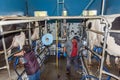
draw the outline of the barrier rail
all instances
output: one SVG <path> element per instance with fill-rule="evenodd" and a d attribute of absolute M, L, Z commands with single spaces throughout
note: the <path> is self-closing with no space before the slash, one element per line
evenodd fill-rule
<path fill-rule="evenodd" d="M 91 17 L 87 16 L 63 16 L 65 17 L 61 16 L 53 16 L 49 17 L 48 16 L 44 17 L 18 17 L 14 18 L 12 17 L 13 18 L 8 17 L 6 18 L 4 17 L 0 19 L 11 20 L 9 21 L 0 21 L 0 27 L 2 30 L 2 26 L 5 25 L 16 24 L 23 23 L 27 23 L 39 21 L 51 20 L 66 19 L 84 19 L 82 20 L 87 19 L 101 19 L 105 21 L 106 23 L 107 28 L 108 26 L 109 24 L 107 20 L 104 16 L 89 16 Z M 103 71 L 102 69 L 103 69 L 104 56 L 105 52 L 105 48 L 107 37 L 108 31 L 106 28 L 105 36 L 104 34 L 105 38 L 104 41 L 103 52 L 101 62 L 100 75 L 99 80 L 101 80 L 102 75 Z M 6 32 L 2 32 L 4 31 L 0 30 L 1 31 L 1 35 L 3 35 L 16 32 L 25 31 L 23 30 L 17 30 Z M 2 38 L 3 40 L 2 39 L 3 43 L 4 49 L 5 55 L 6 53 L 7 54 L 5 45 L 4 37 Z M 103 35 L 104 33 L 96 31 L 90 30 L 96 33 L 101 34 Z M 10 78 L 9 64 L 7 68 L 8 70 L 9 76 Z M 7 56 L 7 55 L 6 56 L 6 63 L 8 63 Z M 29 26 L 29 29 L 25 29 L 25 30 L 29 30 L 30 28 Z"/>

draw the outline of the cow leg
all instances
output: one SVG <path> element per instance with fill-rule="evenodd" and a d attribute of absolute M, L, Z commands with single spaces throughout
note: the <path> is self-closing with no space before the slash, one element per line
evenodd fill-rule
<path fill-rule="evenodd" d="M 117 57 L 115 57 L 115 64 L 119 64 L 119 58 Z"/>
<path fill-rule="evenodd" d="M 93 53 L 89 52 L 88 57 L 88 61 L 89 67 L 92 63 L 92 59 L 91 61 L 92 54 Z M 93 41 L 91 40 L 89 40 L 90 45 L 90 49 L 94 48 L 93 47 Z"/>
<path fill-rule="evenodd" d="M 11 52 L 11 48 L 9 51 L 8 49 L 7 55 L 10 56 Z"/>
<path fill-rule="evenodd" d="M 92 61 L 91 63 L 91 52 L 89 52 L 88 60 L 88 64 L 91 65 Z"/>
<path fill-rule="evenodd" d="M 88 57 L 88 61 L 89 67 L 92 63 L 92 59 L 91 61 L 92 54 L 93 53 L 89 52 Z M 90 45 L 90 49 L 92 49 L 92 45 Z"/>
<path fill-rule="evenodd" d="M 39 28 L 35 28 L 32 36 L 31 37 L 32 41 L 33 40 L 39 39 Z"/>
<path fill-rule="evenodd" d="M 106 60 L 106 64 L 110 67 L 110 55 L 107 54 Z"/>

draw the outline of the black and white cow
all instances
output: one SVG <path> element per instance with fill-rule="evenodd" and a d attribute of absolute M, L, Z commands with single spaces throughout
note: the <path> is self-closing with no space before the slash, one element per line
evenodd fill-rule
<path fill-rule="evenodd" d="M 109 54 L 108 56 L 107 54 L 106 63 L 106 64 L 110 66 L 110 55 L 112 55 L 116 57 L 115 59 L 115 63 L 118 64 L 119 64 L 118 56 L 119 58 L 120 56 L 120 49 L 119 51 L 120 47 L 120 33 L 116 33 L 110 32 L 112 33 L 108 33 L 107 39 L 107 43 L 106 50 Z M 104 37 L 102 35 L 94 33 L 94 32 L 89 31 L 88 33 L 89 35 L 89 39 L 90 47 L 92 50 L 95 45 L 102 46 L 101 43 L 103 43 Z M 105 16 L 109 24 L 109 30 L 120 30 L 120 15 L 112 15 L 108 16 Z M 91 29 L 97 31 L 104 32 L 105 30 L 105 24 L 101 24 L 101 20 L 97 19 L 95 20 L 88 20 L 86 23 L 89 29 Z M 91 64 L 91 55 L 90 53 L 89 63 Z"/>
<path fill-rule="evenodd" d="M 21 50 L 22 48 L 22 47 L 25 43 L 26 38 L 29 39 L 29 31 L 23 31 L 25 32 L 20 32 L 12 33 L 4 35 L 6 47 L 7 49 L 7 51 L 9 51 L 14 47 L 18 47 L 19 46 Z M 21 23 L 19 24 L 15 24 L 7 25 L 3 26 L 3 31 L 9 31 L 23 29 L 29 28 L 28 27 L 26 23 Z M 31 32 L 31 40 L 34 40 L 39 39 L 39 28 L 35 28 L 37 26 L 38 27 L 39 25 L 36 21 L 36 24 L 32 23 L 31 24 L 31 29 L 32 27 Z M 0 35 L 0 53 L 1 53 L 5 52 L 3 50 L 2 39 L 2 35 Z M 1 30 L 1 26 L 0 28 Z"/>
<path fill-rule="evenodd" d="M 22 48 L 22 47 L 25 43 L 25 38 L 26 40 L 25 33 L 23 32 L 17 32 L 15 33 L 5 34 L 4 36 L 6 48 L 8 52 L 14 47 L 18 47 L 19 46 L 21 50 Z M 3 31 L 8 31 L 20 29 L 25 29 L 26 28 L 26 24 L 15 24 L 13 25 L 7 25 L 3 26 Z M 2 35 L 0 35 L 0 53 L 3 53 L 4 52 L 2 42 Z M 1 27 L 0 26 L 0 28 L 1 28 Z"/>

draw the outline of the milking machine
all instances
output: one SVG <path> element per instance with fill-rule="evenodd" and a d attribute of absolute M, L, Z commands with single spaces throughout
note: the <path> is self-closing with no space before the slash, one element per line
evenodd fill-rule
<path fill-rule="evenodd" d="M 101 59 L 97 55 L 95 55 L 95 53 L 97 54 L 101 54 L 103 49 L 102 49 L 102 47 L 99 47 L 99 46 L 94 46 L 93 50 L 90 49 L 90 48 L 87 47 L 87 40 L 84 39 L 84 40 L 82 40 L 82 43 L 84 48 L 81 50 L 81 52 L 80 52 L 80 61 L 81 61 L 81 66 L 83 67 L 81 69 L 82 69 L 82 73 L 83 73 L 83 75 L 82 78 L 80 80 L 89 80 L 89 79 L 99 80 L 99 78 L 93 75 L 89 74 L 87 67 L 86 67 L 85 61 L 84 61 L 86 57 L 88 55 L 88 51 L 90 51 L 91 53 L 93 53 L 94 56 L 92 57 L 92 59 L 95 59 L 98 62 L 100 63 Z M 105 66 L 103 66 L 103 70 L 105 70 L 106 72 L 109 72 L 109 70 Z M 107 78 L 105 80 L 111 80 L 111 76 L 107 76 Z M 96 70 L 99 71 L 99 70 Z M 94 53 L 94 52 L 96 52 Z M 102 79 L 103 79 L 103 78 Z"/>
<path fill-rule="evenodd" d="M 87 67 L 85 60 L 85 58 L 86 58 L 88 53 L 86 49 L 85 50 L 85 46 L 87 46 L 87 41 L 85 39 L 85 38 L 81 41 L 83 46 L 82 46 L 80 51 L 79 54 L 79 59 L 81 63 L 82 64 L 78 67 L 80 67 L 82 71 L 82 78 L 81 76 L 80 80 L 90 80 L 91 79 L 98 80 L 98 78 L 96 76 L 90 75 L 88 70 Z"/>
<path fill-rule="evenodd" d="M 25 73 L 25 70 L 23 70 L 20 74 L 17 69 L 17 65 L 19 64 L 19 57 L 15 57 L 14 64 L 13 62 L 13 67 L 18 77 L 17 80 L 23 80 L 22 77 Z M 24 61 L 23 60 L 23 62 L 24 62 Z"/>
<path fill-rule="evenodd" d="M 17 69 L 17 65 L 19 65 L 19 61 L 21 61 L 23 63 L 26 61 L 21 57 L 17 57 L 16 55 L 16 57 L 13 55 L 21 51 L 19 47 L 14 49 L 13 50 L 12 54 L 8 57 L 8 61 L 13 61 L 13 68 L 18 77 L 17 76 L 17 80 L 23 80 L 22 76 L 25 74 L 25 70 L 24 70 L 20 73 Z M 26 79 L 27 79 L 27 78 L 26 77 Z"/>
<path fill-rule="evenodd" d="M 42 43 L 40 40 L 36 42 L 33 42 L 33 45 L 31 45 L 35 47 L 33 48 L 35 52 L 37 57 L 38 57 L 39 61 L 38 59 L 40 65 L 43 65 L 44 60 L 48 57 L 46 56 L 50 54 L 49 44 L 50 45 L 51 45 L 53 41 L 53 38 L 51 34 L 45 34 L 42 38 Z M 19 63 L 20 57 L 14 57 L 14 54 L 20 51 L 19 49 L 15 52 L 13 52 L 15 53 L 11 55 L 8 59 L 10 61 L 14 60 L 13 61 L 13 67 L 18 77 L 17 76 L 17 80 L 23 80 L 22 77 L 25 73 L 25 70 L 24 70 L 20 73 L 17 69 L 17 65 L 19 65 Z M 26 62 L 25 61 L 25 60 L 21 58 L 22 63 Z M 41 58 L 42 53 L 46 53 L 42 56 Z M 27 80 L 27 77 L 26 78 Z"/>
<path fill-rule="evenodd" d="M 42 65 L 41 73 L 45 70 L 43 69 L 44 65 L 44 62 L 48 57 L 50 54 L 50 49 L 49 48 L 53 42 L 53 38 L 52 34 L 46 33 L 48 34 L 44 34 L 42 37 L 41 41 L 39 40 L 36 41 L 35 50 L 34 50 L 38 59 L 38 61 L 40 65 L 41 67 Z"/>

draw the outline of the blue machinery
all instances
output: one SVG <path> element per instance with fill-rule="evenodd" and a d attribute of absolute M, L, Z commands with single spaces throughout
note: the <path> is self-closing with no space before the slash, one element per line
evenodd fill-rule
<path fill-rule="evenodd" d="M 42 50 L 38 53 L 40 54 L 36 54 L 36 55 L 39 60 L 39 64 L 42 65 L 44 64 L 44 61 L 50 53 L 49 47 L 48 46 L 44 46 L 44 48 L 42 48 Z M 8 58 L 9 61 L 13 60 L 14 62 L 13 63 L 13 67 L 18 77 L 17 80 L 23 80 L 22 77 L 25 73 L 25 70 L 23 70 L 20 74 L 17 69 L 17 65 L 19 65 L 19 58 L 21 57 L 16 57 L 12 56 Z M 42 58 L 39 56 L 42 54 L 44 53 L 44 57 Z M 43 47 L 42 45 L 41 47 Z"/>
<path fill-rule="evenodd" d="M 43 65 L 44 61 L 47 57 L 49 54 L 50 56 L 50 51 L 48 46 L 51 44 L 52 44 L 53 40 L 53 38 L 51 34 L 45 34 L 42 38 L 42 42 L 38 43 L 35 41 L 33 41 L 33 45 L 31 46 L 36 47 L 39 45 L 39 47 L 37 48 L 40 48 L 41 51 L 39 52 L 36 51 L 37 49 L 35 51 L 35 47 L 34 50 L 34 51 L 38 53 L 37 55 L 36 53 L 36 55 L 39 60 L 39 64 L 42 65 Z M 13 60 L 14 61 L 13 66 L 14 69 L 18 77 L 17 80 L 23 80 L 22 77 L 24 73 L 25 75 L 25 70 L 23 70 L 20 74 L 17 69 L 17 65 L 19 65 L 19 58 L 21 57 L 14 57 L 13 55 L 8 58 L 9 61 Z M 42 58 L 39 56 L 42 54 L 44 53 L 44 57 Z M 19 51 L 19 50 L 18 49 L 18 51 Z"/>
<path fill-rule="evenodd" d="M 99 80 L 99 78 L 95 76 L 91 75 L 90 76 L 86 66 L 84 59 L 85 57 L 82 52 L 82 50 L 80 54 L 80 59 L 82 68 L 81 68 L 83 72 L 83 75 L 81 79 L 79 80 L 89 80 L 90 79 Z M 101 60 L 99 57 L 94 54 L 93 55 L 95 56 L 92 58 L 95 58 L 97 62 L 100 62 Z M 95 46 L 94 50 L 97 51 L 99 50 L 101 52 L 102 49 L 99 47 L 97 47 Z M 105 79 L 102 78 L 102 80 L 111 80 L 111 76 L 109 76 Z M 104 71 L 109 72 L 107 68 L 103 66 L 103 70 L 106 70 Z M 86 46 L 85 49 L 86 49 L 93 53 L 93 51 L 91 50 Z M 98 51 L 97 53 L 99 53 Z"/>

